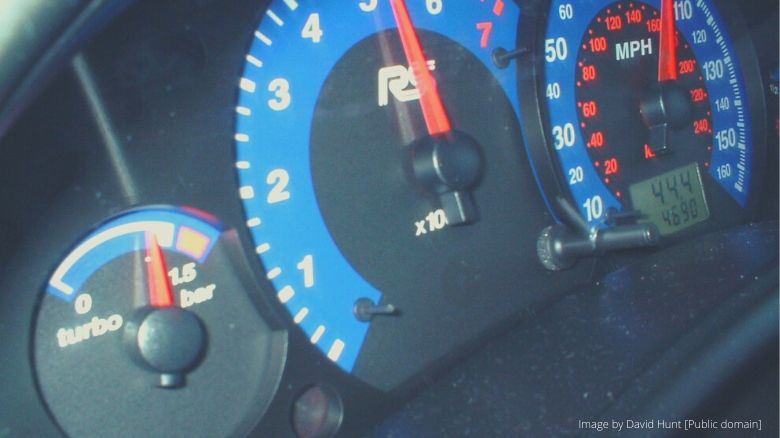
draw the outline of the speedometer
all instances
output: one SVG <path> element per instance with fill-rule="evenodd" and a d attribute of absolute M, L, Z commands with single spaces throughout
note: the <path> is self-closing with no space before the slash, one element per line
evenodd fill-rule
<path fill-rule="evenodd" d="M 549 198 L 560 198 L 579 214 L 590 229 L 603 229 L 626 223 L 651 223 L 666 237 L 736 222 L 746 217 L 755 176 L 763 133 L 754 128 L 751 114 L 762 101 L 746 84 L 746 74 L 753 74 L 752 59 L 731 37 L 732 22 L 727 24 L 718 9 L 722 3 L 708 0 L 591 1 L 575 2 L 551 0 L 546 22 L 540 21 L 540 36 L 527 34 L 526 42 L 538 50 L 539 79 L 526 81 L 526 90 L 539 96 L 541 119 L 525 118 L 530 129 L 537 125 L 541 142 L 530 142 L 529 147 L 546 149 L 533 151 L 543 187 Z"/>

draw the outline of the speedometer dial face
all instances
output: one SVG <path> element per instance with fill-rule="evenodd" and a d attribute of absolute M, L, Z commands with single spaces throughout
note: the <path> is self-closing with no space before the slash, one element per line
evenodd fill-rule
<path fill-rule="evenodd" d="M 754 157 L 753 137 L 748 98 L 742 70 L 727 29 L 714 4 L 710 0 L 591 1 L 573 2 L 554 0 L 551 5 L 544 44 L 544 101 L 548 115 L 547 130 L 560 173 L 581 215 L 592 226 L 601 227 L 619 212 L 642 221 L 655 223 L 663 235 L 671 235 L 711 219 L 724 220 L 747 207 L 753 175 Z"/>
<path fill-rule="evenodd" d="M 499 68 L 491 56 L 495 48 L 515 48 L 519 7 L 501 0 L 436 1 L 369 0 L 349 2 L 277 1 L 271 2 L 253 38 L 241 79 L 236 120 L 237 171 L 247 222 L 256 250 L 280 301 L 316 347 L 340 367 L 351 372 L 359 358 L 373 314 L 392 313 L 400 290 L 408 302 L 403 315 L 444 299 L 444 293 L 470 295 L 475 281 L 451 284 L 452 271 L 473 272 L 483 289 L 519 280 L 504 275 L 523 253 L 514 223 L 530 185 L 524 179 L 530 174 L 521 157 L 515 68 Z M 376 348 L 383 354 L 405 347 L 399 341 Z M 459 328 L 480 331 L 468 326 L 481 318 L 468 318 Z M 455 321 L 462 307 L 446 314 Z M 457 341 L 457 337 L 447 336 L 439 345 Z M 504 262 L 491 259 L 499 253 L 507 256 Z"/>

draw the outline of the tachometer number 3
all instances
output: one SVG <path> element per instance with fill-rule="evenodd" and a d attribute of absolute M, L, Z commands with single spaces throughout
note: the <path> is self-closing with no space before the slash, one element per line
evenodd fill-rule
<path fill-rule="evenodd" d="M 274 98 L 268 100 L 268 104 L 271 109 L 275 111 L 280 111 L 284 110 L 290 106 L 291 102 L 290 86 L 288 81 L 283 78 L 276 78 L 269 83 L 268 90 L 274 94 Z"/>

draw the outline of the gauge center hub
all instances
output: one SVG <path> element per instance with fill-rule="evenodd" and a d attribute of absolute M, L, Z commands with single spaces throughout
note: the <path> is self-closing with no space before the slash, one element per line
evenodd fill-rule
<path fill-rule="evenodd" d="M 412 150 L 413 167 L 415 175 L 422 186 L 433 193 L 439 194 L 453 190 L 467 190 L 472 188 L 478 183 L 481 176 L 483 164 L 480 148 L 476 141 L 466 134 L 458 131 L 454 131 L 446 135 L 436 136 L 427 136 L 415 144 Z"/>
<path fill-rule="evenodd" d="M 640 111 L 647 127 L 652 127 L 660 125 L 668 125 L 674 128 L 681 128 L 691 123 L 692 119 L 693 111 L 690 98 L 687 91 L 681 87 L 671 84 L 662 84 L 656 87 L 641 100 L 640 105 Z"/>
<path fill-rule="evenodd" d="M 126 333 L 132 349 L 142 361 L 142 363 L 163 374 L 160 384 L 164 387 L 177 387 L 183 385 L 183 378 L 182 373 L 196 366 L 201 359 L 206 345 L 206 332 L 200 319 L 194 313 L 178 307 L 168 307 L 164 308 L 148 308 L 137 315 L 138 324 L 126 324 Z"/>

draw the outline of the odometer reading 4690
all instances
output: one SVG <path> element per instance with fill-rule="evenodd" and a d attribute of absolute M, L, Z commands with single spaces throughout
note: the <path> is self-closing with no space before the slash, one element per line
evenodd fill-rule
<path fill-rule="evenodd" d="M 642 220 L 655 223 L 662 235 L 669 235 L 708 219 L 710 214 L 702 184 L 701 175 L 697 164 L 694 163 L 631 185 L 629 190 L 635 209 L 644 216 Z"/>

